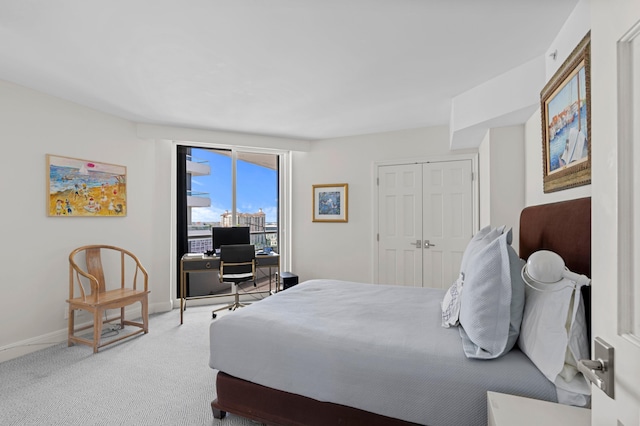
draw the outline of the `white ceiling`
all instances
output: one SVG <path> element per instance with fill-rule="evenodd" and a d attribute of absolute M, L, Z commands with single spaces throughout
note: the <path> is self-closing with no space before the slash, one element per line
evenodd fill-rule
<path fill-rule="evenodd" d="M 233 131 L 312 140 L 448 124 L 451 98 L 545 53 L 579 0 L 102 0 L 0 0 L 0 78 L 137 122 L 213 130 Z"/>

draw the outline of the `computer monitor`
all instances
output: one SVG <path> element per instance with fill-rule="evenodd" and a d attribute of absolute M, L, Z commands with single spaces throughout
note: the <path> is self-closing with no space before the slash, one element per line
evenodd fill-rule
<path fill-rule="evenodd" d="M 212 238 L 213 248 L 218 253 L 221 245 L 242 244 L 250 244 L 250 227 L 212 227 Z"/>

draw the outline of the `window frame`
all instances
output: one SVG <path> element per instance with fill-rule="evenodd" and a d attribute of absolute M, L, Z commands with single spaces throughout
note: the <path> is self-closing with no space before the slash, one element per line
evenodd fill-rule
<path fill-rule="evenodd" d="M 180 214 L 177 199 L 181 190 L 178 186 L 178 173 L 180 172 L 186 175 L 186 169 L 179 170 L 178 163 L 179 147 L 228 150 L 232 151 L 232 166 L 234 170 L 238 152 L 268 154 L 278 155 L 278 218 L 280 270 L 286 271 L 291 263 L 291 256 L 290 252 L 291 240 L 291 151 L 287 150 L 210 143 L 185 141 L 173 141 L 172 154 L 172 186 L 171 197 L 173 217 L 172 222 L 172 258 L 178 260 L 173 264 L 174 272 L 172 276 L 172 288 L 176 290 L 174 294 L 174 301 L 178 304 L 180 266 L 179 241 L 178 237 L 180 233 L 179 224 Z M 232 206 L 235 216 L 235 171 L 232 183 L 233 197 Z M 186 211 L 184 214 L 186 227 Z M 187 249 L 182 246 L 182 250 Z"/>

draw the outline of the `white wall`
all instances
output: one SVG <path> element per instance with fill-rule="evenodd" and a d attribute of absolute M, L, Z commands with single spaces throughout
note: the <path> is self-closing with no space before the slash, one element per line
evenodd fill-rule
<path fill-rule="evenodd" d="M 296 152 L 293 156 L 292 186 L 293 190 L 292 244 L 293 254 L 293 271 L 303 280 L 318 278 L 332 278 L 357 281 L 372 282 L 374 235 L 373 223 L 374 213 L 374 165 L 375 161 L 400 160 L 457 154 L 477 151 L 449 151 L 448 127 L 435 127 L 409 130 L 320 141 L 313 143 L 309 152 Z M 312 184 L 349 183 L 349 223 L 312 223 Z"/>
<path fill-rule="evenodd" d="M 512 245 L 517 251 L 519 244 L 519 213 L 525 205 L 524 142 L 524 126 L 510 126 L 490 129 L 480 148 L 480 164 L 481 212 L 481 227 L 489 225 L 496 226 L 505 225 L 513 230 L 513 238 Z"/>
<path fill-rule="evenodd" d="M 545 59 L 542 55 L 523 64 L 477 86 L 453 98 L 451 109 L 450 120 L 451 148 L 456 149 L 477 146 L 488 129 L 493 128 L 519 125 L 530 116 L 538 103 L 539 88 L 545 84 Z"/>
<path fill-rule="evenodd" d="M 167 247 L 169 243 L 169 210 L 163 206 L 167 198 L 168 175 L 162 168 L 166 155 L 163 147 L 138 138 L 133 124 L 26 88 L 0 81 L 0 137 L 3 141 L 3 154 L 0 158 L 0 169 L 3 201 L 1 233 L 0 264 L 3 307 L 0 311 L 0 322 L 4 325 L 0 331 L 0 360 L 32 348 L 10 349 L 15 345 L 45 341 L 60 341 L 66 338 L 65 301 L 68 297 L 68 253 L 78 246 L 95 243 L 105 243 L 125 247 L 138 255 L 150 272 L 150 310 L 166 309 L 170 306 L 167 289 L 170 263 Z M 127 166 L 127 181 L 128 213 L 126 217 L 108 218 L 89 218 L 47 217 L 46 212 L 46 153 Z"/>

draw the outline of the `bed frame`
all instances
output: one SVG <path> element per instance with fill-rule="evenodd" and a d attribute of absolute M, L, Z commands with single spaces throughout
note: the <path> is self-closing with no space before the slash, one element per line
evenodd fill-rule
<path fill-rule="evenodd" d="M 381 426 L 410 425 L 415 424 L 338 404 L 318 401 L 307 397 L 262 386 L 219 372 L 216 379 L 217 398 L 211 404 L 215 419 L 223 419 L 228 412 L 269 425 L 352 425 Z M 562 256 L 567 267 L 574 272 L 590 276 L 591 268 L 591 197 L 577 199 L 525 208 L 521 213 L 519 254 L 521 258 L 526 259 L 535 251 L 545 249 L 554 251 Z M 590 325 L 590 296 L 588 287 L 583 287 L 585 304 L 587 315 L 587 324 Z"/>

